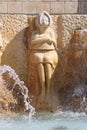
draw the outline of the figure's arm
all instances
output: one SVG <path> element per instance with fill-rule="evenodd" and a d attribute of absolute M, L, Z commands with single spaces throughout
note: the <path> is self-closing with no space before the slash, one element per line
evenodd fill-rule
<path fill-rule="evenodd" d="M 56 49 L 57 47 L 57 37 L 56 33 L 53 32 L 55 31 L 50 31 L 50 35 L 49 44 L 53 44 Z"/>
<path fill-rule="evenodd" d="M 49 40 L 49 38 L 43 34 L 39 35 L 40 34 L 37 34 L 33 36 L 32 39 L 31 43 L 33 44 L 37 44 L 41 43 L 41 44 L 45 42 L 48 42 Z"/>

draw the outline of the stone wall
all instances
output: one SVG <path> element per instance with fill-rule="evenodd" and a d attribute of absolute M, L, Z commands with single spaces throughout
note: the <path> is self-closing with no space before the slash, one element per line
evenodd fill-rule
<path fill-rule="evenodd" d="M 15 70 L 22 80 L 24 80 L 27 85 L 28 64 L 27 66 L 28 62 L 27 49 L 24 43 L 25 43 L 26 35 L 26 29 L 29 25 L 29 19 L 33 17 L 32 16 L 24 15 L 13 15 L 4 14 L 0 15 L 0 21 L 3 25 L 2 34 L 3 42 L 3 46 L 0 50 L 0 64 L 4 64 L 9 65 Z M 87 16 L 85 15 L 64 15 L 60 16 L 57 16 L 53 17 L 54 21 L 55 28 L 57 29 L 58 33 L 58 48 L 62 51 L 67 51 L 67 46 L 68 48 L 71 43 L 71 40 L 75 30 L 78 28 L 87 28 Z M 61 60 L 66 63 L 63 64 L 66 66 L 67 66 L 67 56 Z M 65 72 L 66 68 L 64 66 L 62 69 L 63 75 Z M 61 76 L 60 77 L 56 76 L 59 78 L 59 81 Z M 62 81 L 62 77 L 61 80 L 62 84 L 63 83 Z M 61 74 L 61 69 L 60 68 L 60 72 Z M 59 72 L 56 74 L 59 75 Z"/>
<path fill-rule="evenodd" d="M 3 46 L 4 47 L 0 48 L 0 64 L 5 64 L 11 66 L 16 72 L 20 77 L 22 81 L 23 80 L 24 80 L 26 85 L 27 83 L 27 50 L 25 45 L 24 44 L 24 35 L 26 28 L 28 25 L 28 23 L 27 16 L 23 15 L 10 15 L 2 14 L 4 15 L 0 15 L 0 24 L 1 22 L 3 26 L 2 28 L 2 32 Z"/>
<path fill-rule="evenodd" d="M 59 96 L 60 97 L 55 98 L 62 102 L 64 97 L 65 96 L 66 96 L 65 87 L 69 91 L 73 90 L 73 88 L 79 84 L 87 84 L 87 49 L 81 50 L 80 51 L 77 49 L 75 47 L 72 43 L 73 36 L 76 29 L 85 28 L 87 28 L 87 15 L 55 15 L 57 16 L 53 16 L 54 25 L 53 26 L 56 31 L 57 31 L 58 39 L 58 43 L 59 53 L 58 51 L 59 61 L 57 67 L 54 74 L 52 78 L 53 80 L 53 85 L 54 83 L 53 90 L 57 93 L 53 95 L 55 96 Z M 25 45 L 26 42 L 27 44 L 27 40 L 26 36 L 28 36 L 26 32 L 27 32 L 27 28 L 30 24 L 29 20 L 35 16 L 23 15 L 19 15 L 5 14 L 1 14 L 0 17 L 0 23 L 4 24 L 3 25 L 2 32 L 3 46 L 4 47 L 0 48 L 0 64 L 3 65 L 3 64 L 11 66 L 16 72 L 19 75 L 20 79 L 24 81 L 26 85 L 28 85 L 31 90 L 31 87 L 34 91 L 35 84 L 35 80 L 33 80 L 33 77 L 31 77 L 33 85 L 29 84 L 28 83 L 28 73 L 29 75 L 28 68 L 28 54 L 27 49 Z M 35 75 L 32 71 L 32 73 L 35 77 Z M 58 95 L 58 91 L 60 90 L 60 92 Z M 60 95 L 59 94 L 62 92 L 62 94 Z M 64 96 L 60 96 L 62 95 L 64 95 Z"/>
<path fill-rule="evenodd" d="M 9 13 L 16 14 L 14 13 L 21 14 L 35 14 L 40 12 L 44 10 L 48 11 L 51 14 L 72 14 L 87 13 L 87 0 L 0 0 L 0 13 Z"/>

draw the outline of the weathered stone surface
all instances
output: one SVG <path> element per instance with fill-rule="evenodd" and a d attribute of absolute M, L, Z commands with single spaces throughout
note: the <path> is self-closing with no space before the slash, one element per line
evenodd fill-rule
<path fill-rule="evenodd" d="M 0 2 L 7 2 L 7 0 L 0 0 Z"/>
<path fill-rule="evenodd" d="M 67 16 L 63 15 L 63 16 L 59 16 L 58 19 L 58 28 L 59 32 L 58 30 L 59 34 L 58 33 L 59 36 L 58 41 L 58 45 L 59 43 L 61 47 L 63 45 L 64 46 L 68 46 L 66 45 L 70 44 L 70 39 L 71 39 L 74 32 L 74 30 L 76 30 L 78 28 L 86 28 L 87 26 L 87 16 L 85 15 L 79 15 L 81 16 L 77 15 L 71 15 L 73 16 L 69 15 L 65 15 Z"/>
<path fill-rule="evenodd" d="M 76 110 L 83 111 L 80 109 L 81 107 L 80 101 L 83 101 L 83 97 L 73 97 L 73 95 L 75 88 L 79 86 L 79 84 L 81 85 L 79 89 L 85 88 L 84 87 L 86 84 L 87 86 L 87 81 L 86 83 L 87 78 L 87 74 L 86 72 L 87 68 L 87 64 L 86 60 L 87 58 L 86 49 L 87 42 L 85 42 L 86 37 L 86 35 L 84 39 L 83 37 L 85 36 L 82 34 L 83 36 L 81 36 L 79 30 L 75 32 L 73 32 L 77 29 L 86 28 L 87 26 L 87 17 L 86 15 L 74 16 L 66 15 L 68 16 L 60 16 L 58 17 L 59 29 L 59 39 L 58 44 L 60 47 L 62 51 L 61 55 L 60 56 L 60 70 L 58 72 L 58 81 L 62 84 L 57 86 L 63 86 L 63 88 L 60 88 L 59 91 L 59 96 L 60 104 L 61 104 L 67 107 L 66 104 L 68 104 L 68 108 L 66 109 L 70 109 L 70 106 L 75 112 Z M 84 106 L 86 107 L 86 101 Z M 61 36 L 63 39 L 60 40 Z M 85 40 L 83 42 L 82 38 L 83 39 Z M 82 44 L 82 45 L 79 45 L 79 43 Z M 86 44 L 85 47 L 84 44 L 85 44 Z M 69 103 L 72 102 L 72 104 Z M 61 29 L 61 33 L 60 31 Z M 66 98 L 66 102 L 65 100 Z M 83 107 L 82 109 L 84 109 Z"/>
<path fill-rule="evenodd" d="M 59 14 L 64 13 L 64 2 L 51 2 L 51 14 Z"/>
<path fill-rule="evenodd" d="M 0 20 L 3 26 L 2 33 L 3 42 L 3 46 L 0 51 L 0 59 L 1 63 L 0 64 L 4 64 L 9 65 L 14 69 L 21 78 L 22 79 L 27 83 L 27 52 L 26 48 L 24 44 L 24 40 L 25 28 L 26 28 L 28 23 L 27 24 L 28 20 L 27 22 L 27 16 L 23 15 L 22 16 L 20 15 L 0 15 Z"/>
<path fill-rule="evenodd" d="M 22 3 L 20 2 L 9 2 L 8 5 L 8 13 L 23 13 L 22 10 Z"/>
<path fill-rule="evenodd" d="M 0 13 L 7 13 L 7 2 L 1 2 L 0 0 Z"/>
<path fill-rule="evenodd" d="M 35 70 L 34 73 L 33 78 L 37 80 L 34 80 L 34 90 L 32 91 L 33 93 L 36 97 L 36 101 L 37 107 L 43 108 L 42 105 L 47 106 L 52 104 L 51 102 L 52 92 L 51 87 L 52 89 L 52 79 L 51 81 L 54 72 L 56 68 L 58 61 L 58 57 L 56 49 L 57 49 L 57 35 L 53 27 L 51 27 L 53 23 L 53 21 L 50 15 L 45 11 L 44 10 L 41 14 L 37 15 L 35 22 L 34 20 L 36 28 L 38 29 L 33 29 L 31 33 L 30 34 L 29 39 L 30 39 L 28 44 L 29 44 L 28 48 L 29 54 L 28 53 L 29 63 L 29 74 L 30 76 L 28 78 L 30 85 L 33 82 L 31 76 L 32 78 L 32 73 L 34 69 Z M 37 91 L 34 93 L 35 89 Z M 33 66 L 33 70 L 32 69 L 31 69 Z M 31 27 L 34 28 L 34 27 L 35 26 Z"/>
<path fill-rule="evenodd" d="M 47 2 L 41 2 L 37 3 L 36 13 L 39 13 L 43 11 L 44 10 L 50 13 L 50 2 L 49 1 Z M 39 7 L 40 7 L 40 8 L 39 9 Z"/>
<path fill-rule="evenodd" d="M 70 13 L 68 14 L 73 13 L 78 13 L 78 2 L 66 2 L 65 5 L 65 9 L 64 13 Z"/>
<path fill-rule="evenodd" d="M 53 25 L 53 29 L 57 32 L 58 36 L 58 46 L 59 50 L 58 52 L 59 60 L 59 64 L 58 64 L 54 74 L 53 73 L 52 80 L 54 85 L 52 89 L 54 90 L 53 95 L 53 99 L 52 103 L 53 103 L 56 105 L 61 104 L 59 105 L 63 105 L 66 104 L 64 99 L 67 98 L 67 102 L 71 102 L 70 97 L 70 92 L 72 95 L 75 87 L 76 85 L 77 87 L 79 83 L 86 84 L 87 76 L 87 56 L 86 52 L 87 50 L 77 50 L 75 44 L 73 44 L 73 39 L 75 39 L 74 31 L 79 28 L 87 28 L 87 15 L 63 15 L 61 16 L 53 16 L 53 20 L 54 24 Z M 3 25 L 2 34 L 3 42 L 3 46 L 0 51 L 0 64 L 4 64 L 9 65 L 14 69 L 21 79 L 22 80 L 28 85 L 29 85 L 29 89 L 31 90 L 31 93 L 33 89 L 34 91 L 35 80 L 34 75 L 35 77 L 35 71 L 36 70 L 32 71 L 32 75 L 31 78 L 33 82 L 31 83 L 33 84 L 28 84 L 28 64 L 28 55 L 26 47 L 24 43 L 28 43 L 23 41 L 25 41 L 27 35 L 25 35 L 26 29 L 30 24 L 31 18 L 35 18 L 34 17 L 25 15 L 6 15 L 2 14 L 4 15 L 0 15 L 0 21 Z M 74 105 L 76 104 L 71 103 Z M 34 97 L 35 99 L 37 98 L 35 97 Z"/>
<path fill-rule="evenodd" d="M 83 14 L 85 13 L 86 15 L 87 11 L 86 7 L 87 5 L 87 0 L 0 0 L 0 13 L 11 13 L 13 14 L 18 13 L 25 14 L 23 13 L 28 14 L 36 14 L 40 11 L 46 10 L 47 11 L 52 14 L 65 14 L 67 13 L 72 14 L 76 14 L 74 13 L 78 14 L 82 13 Z"/>
<path fill-rule="evenodd" d="M 29 14 L 36 13 L 36 8 L 37 4 L 40 4 L 36 2 L 31 3 L 33 2 L 23 2 L 23 13 L 28 13 Z"/>
<path fill-rule="evenodd" d="M 80 1 L 78 7 L 79 5 L 79 13 L 82 14 L 87 14 L 87 2 L 85 1 L 86 2 L 81 1 L 81 3 Z"/>

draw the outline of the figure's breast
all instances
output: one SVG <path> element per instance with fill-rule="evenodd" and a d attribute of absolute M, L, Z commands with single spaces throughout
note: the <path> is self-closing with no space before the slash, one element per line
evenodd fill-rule
<path fill-rule="evenodd" d="M 32 49 L 47 50 L 55 49 L 54 45 L 52 44 L 54 43 L 49 44 L 46 42 L 45 43 L 33 45 L 32 43 L 29 48 Z"/>
<path fill-rule="evenodd" d="M 32 35 L 31 44 L 29 46 L 30 49 L 34 49 L 43 50 L 50 50 L 55 49 L 55 46 L 54 46 L 55 40 L 53 41 L 53 39 L 52 40 L 53 36 L 52 33 L 53 35 L 53 33 L 49 31 L 46 31 L 46 32 L 42 34 L 38 33 L 33 33 Z M 52 41 L 54 42 L 54 43 L 51 43 L 48 41 Z"/>

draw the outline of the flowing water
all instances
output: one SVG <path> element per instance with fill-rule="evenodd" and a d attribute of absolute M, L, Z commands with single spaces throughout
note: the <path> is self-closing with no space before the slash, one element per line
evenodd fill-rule
<path fill-rule="evenodd" d="M 29 110 L 30 110 L 29 117 L 29 119 L 31 119 L 35 112 L 35 108 L 31 105 L 30 104 L 29 100 L 28 99 L 28 90 L 26 86 L 24 85 L 24 81 L 21 81 L 19 77 L 13 69 L 9 66 L 3 65 L 4 66 L 0 66 L 0 78 L 1 78 L 0 82 L 4 82 L 3 78 L 3 74 L 7 72 L 8 72 L 8 78 L 12 78 L 14 81 L 14 83 L 12 87 L 11 91 L 14 91 L 15 86 L 18 85 L 18 86 L 21 90 L 21 94 L 23 95 L 24 105 L 25 105 L 24 110 L 24 111 Z"/>
<path fill-rule="evenodd" d="M 2 78 L 2 75 L 6 72 L 8 72 L 9 77 L 11 77 L 13 78 L 15 82 L 12 89 L 13 92 L 16 85 L 17 83 L 18 85 L 22 91 L 22 94 L 24 98 L 25 108 L 25 110 L 30 110 L 30 112 L 31 113 L 27 114 L 22 113 L 16 114 L 9 115 L 11 114 L 5 115 L 6 114 L 0 115 L 0 130 L 87 130 L 87 115 L 84 113 L 74 113 L 70 111 L 66 112 L 62 112 L 60 111 L 53 113 L 44 112 L 38 113 L 35 114 L 35 110 L 30 104 L 28 100 L 27 102 L 28 94 L 28 90 L 26 86 L 25 86 L 23 81 L 20 81 L 19 77 L 18 76 L 15 72 L 11 67 L 7 66 L 3 65 L 5 66 L 0 67 L 0 78 Z M 81 92 L 80 93 L 80 89 L 77 88 L 74 94 L 78 94 L 83 95 L 82 92 L 85 92 L 81 90 Z M 84 100 L 85 102 L 85 99 Z"/>
<path fill-rule="evenodd" d="M 62 112 L 50 113 L 46 113 L 42 112 L 44 113 L 36 113 L 30 122 L 28 119 L 28 115 L 24 114 L 8 115 L 7 116 L 3 115 L 3 117 L 1 114 L 0 119 L 0 130 L 87 130 L 87 117 L 84 113 L 80 113 L 79 115 L 79 113 L 67 112 Z"/>

